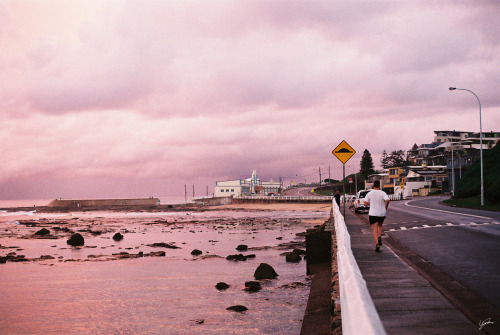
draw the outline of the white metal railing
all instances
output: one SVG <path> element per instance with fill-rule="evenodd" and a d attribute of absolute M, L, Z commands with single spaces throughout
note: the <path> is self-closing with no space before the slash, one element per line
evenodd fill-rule
<path fill-rule="evenodd" d="M 374 335 L 386 334 L 385 330 L 380 319 L 361 273 L 352 252 L 350 237 L 345 224 L 344 217 L 341 215 L 340 210 L 335 201 L 332 201 L 332 206 L 334 218 L 337 241 L 337 260 L 339 279 L 340 298 L 341 302 L 342 328 L 342 333 L 348 335 L 352 334 L 355 335 L 359 334 Z"/>
<path fill-rule="evenodd" d="M 235 196 L 232 198 L 236 199 L 251 200 L 265 200 L 288 201 L 302 200 L 306 201 L 330 201 L 334 198 L 331 196 L 306 196 L 308 197 L 302 196 Z"/>

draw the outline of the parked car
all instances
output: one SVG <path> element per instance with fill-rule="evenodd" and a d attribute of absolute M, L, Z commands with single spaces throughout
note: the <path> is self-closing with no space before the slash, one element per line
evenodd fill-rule
<path fill-rule="evenodd" d="M 367 212 L 369 211 L 369 205 L 367 206 L 364 205 L 364 201 L 366 196 L 371 190 L 362 190 L 357 193 L 356 198 L 354 202 L 354 206 L 355 210 L 356 213 L 360 213 L 364 211 Z"/>

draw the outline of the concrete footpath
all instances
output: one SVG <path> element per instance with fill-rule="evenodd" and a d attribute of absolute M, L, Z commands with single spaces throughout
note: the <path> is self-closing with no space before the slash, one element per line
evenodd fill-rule
<path fill-rule="evenodd" d="M 483 334 L 478 325 L 473 324 L 469 319 L 426 280 L 394 253 L 387 245 L 383 245 L 380 252 L 375 252 L 375 245 L 370 227 L 349 211 L 346 211 L 345 222 L 351 237 L 351 245 L 354 256 L 357 262 L 387 334 Z"/>

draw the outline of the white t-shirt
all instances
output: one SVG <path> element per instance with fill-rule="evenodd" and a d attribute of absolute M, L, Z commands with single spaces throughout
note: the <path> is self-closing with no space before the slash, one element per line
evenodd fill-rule
<path fill-rule="evenodd" d="M 389 199 L 388 195 L 383 191 L 379 190 L 372 190 L 366 195 L 365 200 L 366 201 L 370 203 L 369 215 L 372 216 L 376 216 L 385 217 L 386 215 L 385 201 Z"/>

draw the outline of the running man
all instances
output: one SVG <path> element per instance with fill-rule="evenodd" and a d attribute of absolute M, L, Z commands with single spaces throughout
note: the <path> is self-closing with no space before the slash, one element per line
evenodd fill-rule
<path fill-rule="evenodd" d="M 364 205 L 366 206 L 370 205 L 369 214 L 369 221 L 372 228 L 373 235 L 376 245 L 375 251 L 379 252 L 382 244 L 381 236 L 382 234 L 382 227 L 384 220 L 386 216 L 386 211 L 388 207 L 389 203 L 389 197 L 384 191 L 380 190 L 380 181 L 376 180 L 374 183 L 374 189 L 367 194 L 364 201 Z"/>

